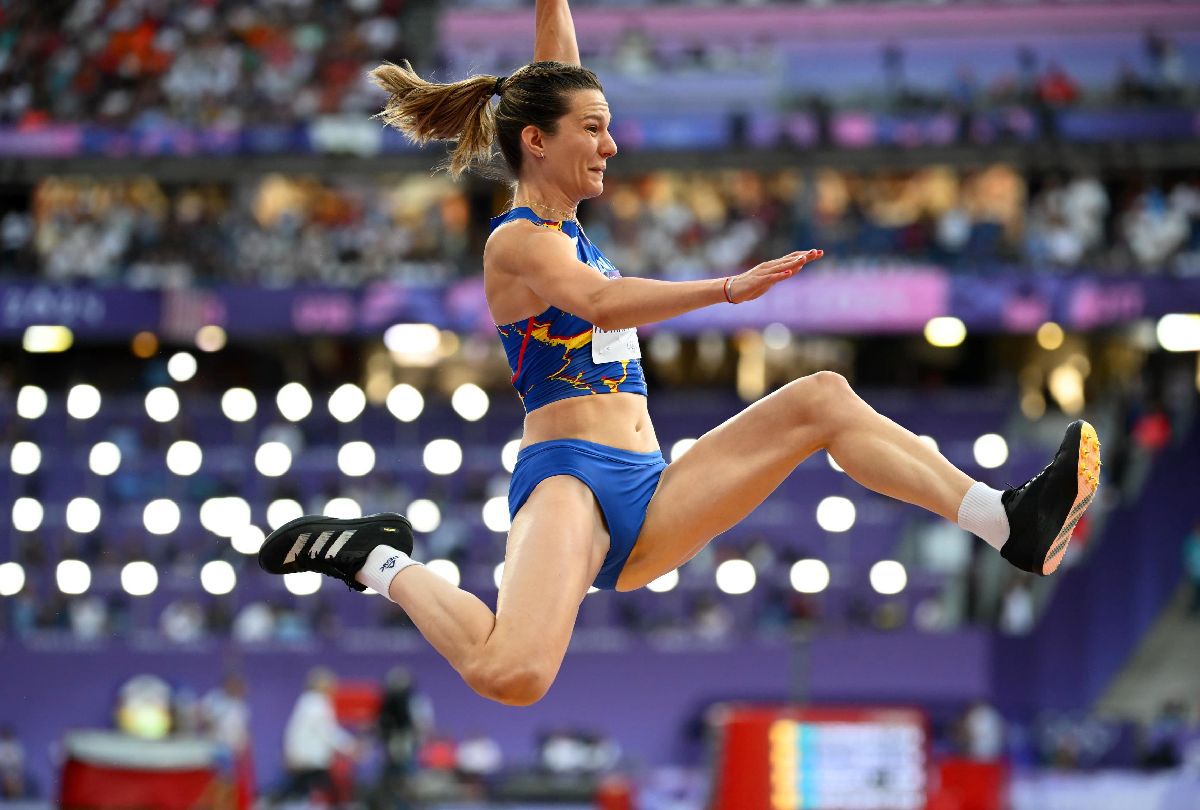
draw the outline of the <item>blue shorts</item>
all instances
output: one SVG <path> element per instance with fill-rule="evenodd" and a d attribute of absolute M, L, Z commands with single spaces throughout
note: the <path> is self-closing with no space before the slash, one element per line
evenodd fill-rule
<path fill-rule="evenodd" d="M 552 476 L 570 475 L 583 482 L 593 492 L 604 516 L 610 536 L 610 549 L 593 584 L 597 589 L 612 590 L 639 536 L 650 501 L 667 464 L 660 451 L 644 453 L 625 450 L 577 439 L 563 439 L 536 443 L 526 447 L 519 452 L 508 495 L 510 517 L 514 517 L 540 482 Z"/>

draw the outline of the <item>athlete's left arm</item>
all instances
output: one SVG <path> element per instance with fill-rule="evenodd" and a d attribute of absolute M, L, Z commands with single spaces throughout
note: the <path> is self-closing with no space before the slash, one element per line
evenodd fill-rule
<path fill-rule="evenodd" d="M 574 24 L 567 0 L 536 0 L 535 23 L 534 61 L 553 60 L 577 66 L 581 65 Z"/>

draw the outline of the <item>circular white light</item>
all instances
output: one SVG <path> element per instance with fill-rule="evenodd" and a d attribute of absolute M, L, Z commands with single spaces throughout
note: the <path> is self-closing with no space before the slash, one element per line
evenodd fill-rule
<path fill-rule="evenodd" d="M 180 519 L 180 508 L 173 500 L 163 498 L 154 500 L 148 503 L 144 510 L 143 519 L 146 530 L 153 534 L 160 535 L 169 534 L 179 527 Z"/>
<path fill-rule="evenodd" d="M 503 580 L 503 576 L 505 564 L 501 561 L 494 569 L 493 576 L 493 580 L 496 588 L 499 589 Z"/>
<path fill-rule="evenodd" d="M 314 594 L 322 587 L 322 574 L 311 572 L 299 572 L 283 575 L 285 588 L 295 596 L 304 596 Z"/>
<path fill-rule="evenodd" d="M 205 352 L 211 353 L 219 351 L 227 344 L 227 335 L 225 331 L 221 326 L 210 324 L 202 327 L 197 331 L 195 338 L 195 342 L 198 349 Z"/>
<path fill-rule="evenodd" d="M 237 531 L 251 522 L 251 512 L 249 504 L 242 498 L 234 496 L 210 498 L 203 502 L 199 512 L 200 522 L 204 528 L 220 537 L 232 537 Z"/>
<path fill-rule="evenodd" d="M 197 370 L 197 362 L 194 356 L 187 352 L 178 352 L 169 359 L 167 366 L 167 370 L 170 377 L 177 382 L 185 382 L 191 379 L 195 374 Z"/>
<path fill-rule="evenodd" d="M 24 588 L 26 577 L 23 567 L 15 562 L 0 563 L 0 597 L 14 596 Z"/>
<path fill-rule="evenodd" d="M 498 496 L 487 500 L 483 506 L 482 511 L 483 520 L 488 529 L 495 532 L 507 532 L 511 527 L 511 522 L 508 511 L 508 501 L 506 497 Z"/>
<path fill-rule="evenodd" d="M 246 422 L 253 418 L 257 410 L 257 402 L 254 393 L 245 388 L 233 388 L 226 391 L 222 397 L 221 404 L 222 411 L 227 418 L 235 422 Z"/>
<path fill-rule="evenodd" d="M 646 587 L 650 590 L 657 593 L 663 593 L 671 591 L 678 585 L 679 579 L 678 569 L 674 569 L 649 582 Z"/>
<path fill-rule="evenodd" d="M 733 595 L 743 594 L 748 592 L 754 588 L 756 581 L 756 573 L 752 564 L 748 560 L 732 559 L 721 563 L 716 572 L 716 582 L 718 587 L 722 592 Z"/>
<path fill-rule="evenodd" d="M 876 563 L 872 566 L 869 576 L 871 584 L 875 591 L 884 595 L 893 595 L 899 593 L 905 588 L 907 581 L 906 570 L 902 564 L 893 560 L 884 560 Z"/>
<path fill-rule="evenodd" d="M 166 387 L 157 387 L 148 392 L 145 399 L 145 409 L 150 418 L 161 423 L 169 422 L 178 415 L 180 408 L 179 398 L 175 391 Z"/>
<path fill-rule="evenodd" d="M 308 416 L 312 411 L 313 403 L 311 395 L 304 386 L 296 382 L 292 382 L 283 386 L 277 394 L 276 403 L 281 414 L 290 421 L 299 422 Z"/>
<path fill-rule="evenodd" d="M 459 568 L 454 562 L 446 559 L 435 559 L 426 563 L 426 568 L 441 577 L 457 588 L 460 585 L 461 579 Z"/>
<path fill-rule="evenodd" d="M 205 591 L 213 595 L 222 595 L 230 593 L 236 585 L 236 573 L 231 564 L 223 560 L 214 560 L 205 564 L 200 570 L 200 582 Z"/>
<path fill-rule="evenodd" d="M 776 322 L 767 325 L 762 331 L 763 340 L 768 349 L 781 350 L 787 347 L 791 342 L 791 331 L 786 325 Z"/>
<path fill-rule="evenodd" d="M 992 469 L 1002 466 L 1008 458 L 1008 448 L 1005 439 L 1000 435 L 993 433 L 981 435 L 974 443 L 974 456 L 977 463 L 982 467 Z"/>
<path fill-rule="evenodd" d="M 922 434 L 918 436 L 918 438 L 936 452 L 939 452 L 939 446 L 935 438 L 929 435 Z"/>
<path fill-rule="evenodd" d="M 121 462 L 121 452 L 118 446 L 111 442 L 103 441 L 95 444 L 89 454 L 89 467 L 94 474 L 104 476 L 112 475 L 119 467 Z"/>
<path fill-rule="evenodd" d="M 501 457 L 502 466 L 507 472 L 512 473 L 515 469 L 519 452 L 520 443 L 520 439 L 515 439 L 506 443 L 502 448 Z"/>
<path fill-rule="evenodd" d="M 339 422 L 348 423 L 357 418 L 364 410 L 366 403 L 366 396 L 362 389 L 355 385 L 347 383 L 337 388 L 330 397 L 328 403 L 328 410 Z"/>
<path fill-rule="evenodd" d="M 932 346 L 949 348 L 958 346 L 964 341 L 967 333 L 965 325 L 961 320 L 955 317 L 936 317 L 928 321 L 924 329 L 925 338 Z"/>
<path fill-rule="evenodd" d="M 85 497 L 78 497 L 71 500 L 66 507 L 66 521 L 68 526 L 72 531 L 83 534 L 90 533 L 98 527 L 101 519 L 101 508 L 95 500 Z"/>
<path fill-rule="evenodd" d="M 413 530 L 419 533 L 431 533 L 437 529 L 441 521 L 440 509 L 434 501 L 427 499 L 417 499 L 411 503 L 405 513 L 409 520 Z"/>
<path fill-rule="evenodd" d="M 235 530 L 231 538 L 231 544 L 235 551 L 248 555 L 257 554 L 265 539 L 265 533 L 259 528 L 252 524 L 247 524 Z"/>
<path fill-rule="evenodd" d="M 67 559 L 59 562 L 56 571 L 56 579 L 59 590 L 64 594 L 73 595 L 83 594 L 89 589 L 91 582 L 91 571 L 89 566 L 83 561 L 72 559 Z"/>
<path fill-rule="evenodd" d="M 406 383 L 401 383 L 392 388 L 386 399 L 386 405 L 389 411 L 399 420 L 405 422 L 411 422 L 418 418 L 424 409 L 424 399 L 421 393 L 414 387 Z"/>
<path fill-rule="evenodd" d="M 42 454 L 38 445 L 29 441 L 19 441 L 14 444 L 11 451 L 10 460 L 11 470 L 18 475 L 29 475 L 36 471 L 40 465 L 42 458 Z"/>
<path fill-rule="evenodd" d="M 371 445 L 362 441 L 354 441 L 343 445 L 339 450 L 337 460 L 339 469 L 346 475 L 355 477 L 367 475 L 374 467 L 376 460 L 375 452 Z"/>
<path fill-rule="evenodd" d="M 384 331 L 384 344 L 389 351 L 405 355 L 428 355 L 437 352 L 441 344 L 441 332 L 435 325 L 423 323 L 405 323 L 393 325 Z"/>
<path fill-rule="evenodd" d="M 189 476 L 197 472 L 202 464 L 203 454 L 199 445 L 194 442 L 186 440 L 181 440 L 173 443 L 169 448 L 166 455 L 166 463 L 169 470 L 173 473 L 180 476 Z"/>
<path fill-rule="evenodd" d="M 830 467 L 834 470 L 838 472 L 844 473 L 844 470 L 827 450 L 825 454 L 828 463 Z"/>
<path fill-rule="evenodd" d="M 1174 352 L 1185 352 L 1200 351 L 1200 314 L 1190 313 L 1173 313 L 1162 316 L 1156 325 L 1156 336 L 1161 347 L 1167 351 Z"/>
<path fill-rule="evenodd" d="M 284 475 L 289 469 L 292 463 L 292 456 L 291 451 L 285 443 L 275 441 L 265 443 L 258 448 L 255 458 L 255 465 L 260 474 L 269 477 L 276 477 Z"/>
<path fill-rule="evenodd" d="M 291 499 L 278 499 L 269 504 L 267 510 L 267 522 L 272 530 L 276 529 L 292 520 L 303 516 L 304 512 L 300 503 Z"/>
<path fill-rule="evenodd" d="M 803 559 L 797 561 L 790 570 L 790 581 L 793 588 L 797 591 L 803 593 L 819 593 L 828 587 L 830 580 L 830 573 L 826 564 L 820 560 L 814 559 Z"/>
<path fill-rule="evenodd" d="M 31 532 L 37 530 L 41 525 L 44 515 L 44 510 L 40 502 L 30 497 L 20 497 L 14 502 L 12 512 L 12 521 L 14 529 L 24 532 Z"/>
<path fill-rule="evenodd" d="M 696 443 L 697 439 L 693 438 L 685 438 L 677 441 L 673 444 L 670 453 L 670 458 L 671 462 L 675 462 L 684 456 L 692 447 Z"/>
<path fill-rule="evenodd" d="M 426 468 L 429 472 L 439 475 L 450 475 L 457 471 L 462 464 L 463 454 L 460 445 L 452 439 L 435 439 L 427 444 L 423 453 L 423 461 Z"/>
<path fill-rule="evenodd" d="M 101 396 L 98 390 L 94 386 L 87 384 L 73 386 L 68 393 L 67 402 L 67 408 L 69 415 L 76 419 L 83 420 L 90 419 L 98 413 L 101 403 Z"/>
<path fill-rule="evenodd" d="M 18 417 L 31 420 L 39 418 L 45 413 L 48 403 L 48 398 L 46 392 L 38 386 L 26 385 L 19 390 L 16 405 Z"/>
<path fill-rule="evenodd" d="M 817 522 L 822 529 L 831 532 L 846 532 L 855 524 L 856 512 L 853 502 L 846 498 L 838 496 L 825 497 L 819 504 L 816 513 Z"/>
<path fill-rule="evenodd" d="M 134 561 L 124 566 L 120 576 L 122 588 L 132 596 L 145 596 L 154 592 L 158 588 L 159 579 L 157 570 L 153 564 L 143 561 Z"/>
<path fill-rule="evenodd" d="M 488 412 L 490 401 L 488 395 L 482 388 L 472 383 L 465 383 L 457 388 L 452 394 L 451 403 L 453 409 L 464 419 L 468 421 L 478 421 Z"/>
<path fill-rule="evenodd" d="M 348 497 L 335 497 L 326 504 L 322 514 L 337 519 L 353 519 L 362 517 L 362 509 L 360 504 L 352 498 Z"/>

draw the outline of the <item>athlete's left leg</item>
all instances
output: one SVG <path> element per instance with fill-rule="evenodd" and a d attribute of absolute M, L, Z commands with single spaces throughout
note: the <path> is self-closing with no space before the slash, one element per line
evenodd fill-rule
<path fill-rule="evenodd" d="M 819 449 L 826 449 L 852 479 L 874 491 L 924 508 L 956 523 L 966 495 L 976 482 L 917 436 L 875 411 L 835 372 L 819 372 L 788 384 L 700 438 L 684 457 L 668 466 L 649 506 L 642 531 L 617 584 L 618 591 L 638 588 L 689 560 L 713 537 L 729 529 L 757 507 L 800 462 Z M 1021 508 L 1020 524 L 1046 523 L 1045 514 L 1027 515 L 1045 501 L 1063 528 L 1057 535 L 1021 538 L 1020 545 L 1033 544 L 1025 569 L 1048 573 L 1056 566 L 1075 521 L 1090 500 L 1082 465 L 1077 491 L 1075 448 L 1068 448 L 1070 433 L 1050 475 L 1044 475 L 1029 499 L 1011 497 L 1004 509 Z M 1075 427 L 1077 451 L 1086 456 L 1095 435 L 1084 422 L 1083 434 Z M 1098 470 L 1098 445 L 1095 469 L 1088 469 L 1093 491 Z M 1066 532 L 1061 546 L 1055 542 Z"/>

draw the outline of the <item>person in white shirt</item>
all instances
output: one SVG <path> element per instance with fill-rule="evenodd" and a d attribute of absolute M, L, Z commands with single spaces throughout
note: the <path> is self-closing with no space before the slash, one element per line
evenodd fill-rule
<path fill-rule="evenodd" d="M 337 807 L 341 802 L 338 788 L 332 777 L 331 768 L 338 753 L 353 757 L 357 749 L 355 738 L 337 723 L 331 696 L 337 680 L 331 671 L 317 667 L 309 673 L 307 689 L 298 698 L 285 729 L 284 744 L 285 762 L 290 775 L 279 798 L 308 798 L 314 789 L 319 788 L 329 796 L 331 804 Z"/>

